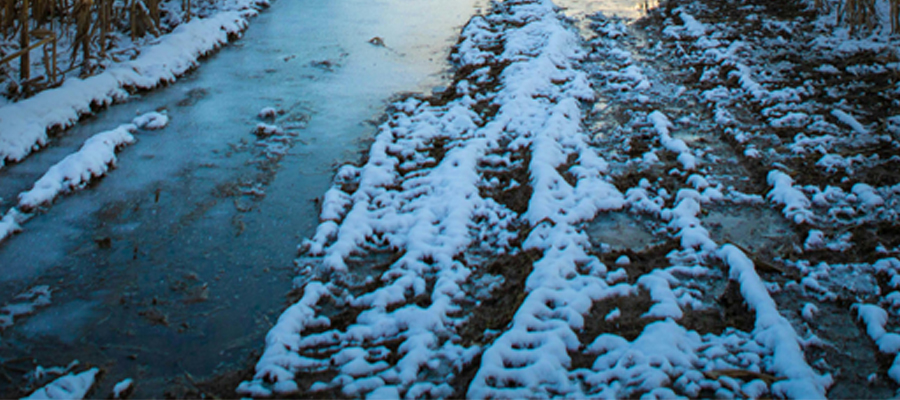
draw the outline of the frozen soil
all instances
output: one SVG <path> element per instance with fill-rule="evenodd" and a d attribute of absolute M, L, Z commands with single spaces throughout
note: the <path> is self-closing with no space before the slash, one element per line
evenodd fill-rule
<path fill-rule="evenodd" d="M 453 84 L 438 96 L 403 99 L 392 109 L 364 163 L 343 168 L 323 204 L 320 229 L 303 247 L 295 302 L 272 329 L 254 375 L 240 385 L 238 393 L 255 397 L 524 397 L 794 397 L 881 398 L 894 396 L 900 376 L 895 363 L 898 271 L 898 183 L 892 171 L 900 158 L 896 110 L 900 101 L 896 38 L 848 36 L 827 11 L 812 12 L 805 3 L 670 0 L 636 21 L 598 13 L 584 17 L 563 1 L 573 18 L 566 18 L 547 1 L 506 1 L 468 23 L 453 54 L 459 68 Z M 580 111 L 559 113 L 559 107 L 575 98 Z M 548 55 L 556 72 L 546 74 L 537 66 Z M 454 184 L 443 180 L 448 169 L 460 177 Z M 582 92 L 581 77 L 591 84 L 590 95 Z M 369 258 L 387 252 L 396 254 L 390 260 Z M 574 53 L 558 52 L 573 42 Z"/>

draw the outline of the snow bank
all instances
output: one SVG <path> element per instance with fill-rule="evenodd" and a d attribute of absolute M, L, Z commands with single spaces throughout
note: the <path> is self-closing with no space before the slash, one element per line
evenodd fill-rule
<path fill-rule="evenodd" d="M 116 151 L 125 146 L 134 143 L 135 139 L 132 134 L 138 128 L 133 124 L 124 124 L 110 131 L 102 132 L 93 136 L 87 140 L 78 152 L 72 154 L 53 166 L 36 182 L 31 190 L 19 194 L 19 209 L 27 212 L 41 205 L 52 202 L 58 196 L 68 191 L 82 188 L 96 178 L 105 175 L 110 168 L 115 166 L 117 160 Z"/>
<path fill-rule="evenodd" d="M 92 113 L 93 108 L 106 106 L 129 97 L 128 90 L 141 89 L 151 89 L 163 84 L 174 82 L 177 78 L 198 65 L 198 59 L 228 42 L 229 36 L 238 34 L 247 27 L 247 19 L 255 13 L 255 8 L 269 3 L 263 0 L 237 0 L 230 3 L 226 10 L 208 18 L 198 18 L 178 27 L 172 32 L 159 38 L 156 43 L 145 48 L 136 59 L 112 65 L 100 74 L 86 79 L 70 78 L 60 87 L 44 91 L 31 98 L 0 107 L 0 168 L 6 162 L 19 162 L 33 151 L 46 145 L 48 141 L 48 130 L 55 128 L 66 128 L 76 123 L 81 116 Z"/>
<path fill-rule="evenodd" d="M 823 398 L 832 381 L 830 375 L 820 376 L 806 363 L 800 340 L 789 321 L 780 314 L 776 304 L 769 294 L 765 284 L 756 272 L 753 262 L 739 249 L 732 245 L 724 245 L 717 254 L 729 266 L 730 278 L 740 283 L 740 292 L 750 308 L 756 312 L 756 319 L 754 337 L 760 344 L 772 350 L 774 354 L 766 367 L 789 379 L 773 383 L 772 390 L 775 395 L 791 398 Z"/>
<path fill-rule="evenodd" d="M 135 142 L 133 134 L 139 127 L 146 129 L 161 129 L 167 125 L 168 117 L 164 114 L 153 112 L 137 116 L 131 124 L 124 124 L 112 130 L 99 133 L 88 139 L 77 152 L 69 155 L 49 169 L 33 186 L 30 190 L 19 194 L 17 207 L 10 209 L 0 221 L 0 242 L 22 230 L 21 224 L 33 215 L 28 213 L 38 207 L 52 203 L 58 197 L 66 193 L 84 188 L 93 181 L 107 174 L 109 170 L 115 166 L 117 161 L 116 152 L 122 148 Z"/>
<path fill-rule="evenodd" d="M 28 396 L 23 398 L 23 400 L 62 399 L 68 400 L 83 399 L 86 395 L 93 385 L 96 377 L 99 372 L 99 368 L 93 368 L 78 374 L 69 374 L 55 380 L 46 386 L 37 390 Z"/>

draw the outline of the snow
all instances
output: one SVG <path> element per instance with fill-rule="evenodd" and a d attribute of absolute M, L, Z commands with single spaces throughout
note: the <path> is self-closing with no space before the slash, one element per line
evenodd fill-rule
<path fill-rule="evenodd" d="M 615 308 L 607 314 L 604 318 L 605 321 L 612 321 L 616 319 L 621 316 L 621 311 L 619 308 Z"/>
<path fill-rule="evenodd" d="M 150 112 L 135 118 L 132 123 L 139 129 L 156 130 L 164 128 L 168 125 L 169 117 L 165 113 L 155 112 Z"/>
<path fill-rule="evenodd" d="M 17 206 L 10 209 L 0 221 L 0 242 L 21 231 L 21 224 L 31 217 L 36 208 L 50 205 L 55 199 L 64 194 L 82 189 L 92 182 L 106 175 L 117 163 L 116 152 L 128 145 L 135 143 L 136 139 L 133 135 L 138 129 L 162 129 L 168 124 L 168 116 L 156 111 L 137 116 L 131 124 L 123 124 L 112 130 L 99 133 L 87 139 L 78 151 L 67 156 L 62 160 L 49 168 L 30 190 L 19 193 Z"/>
<path fill-rule="evenodd" d="M 56 197 L 69 191 L 81 189 L 93 180 L 106 174 L 117 163 L 116 151 L 127 145 L 134 143 L 135 139 L 132 134 L 138 128 L 133 124 L 124 124 L 112 130 L 99 133 L 86 140 L 80 150 L 72 154 L 53 166 L 36 182 L 31 190 L 19 194 L 19 209 L 27 212 L 35 208 L 53 201 Z"/>
<path fill-rule="evenodd" d="M 813 321 L 815 314 L 819 312 L 818 307 L 811 303 L 805 303 L 801 311 L 802 317 L 807 321 Z"/>
<path fill-rule="evenodd" d="M 717 253 L 730 268 L 730 278 L 739 282 L 742 295 L 749 305 L 756 313 L 756 324 L 753 335 L 764 345 L 774 349 L 774 357 L 771 368 L 789 379 L 772 384 L 773 393 L 794 398 L 825 398 L 826 389 L 833 383 L 830 375 L 819 376 L 805 361 L 799 338 L 791 325 L 779 312 L 777 306 L 757 273 L 752 262 L 741 250 L 731 245 L 725 245 Z"/>
<path fill-rule="evenodd" d="M 658 111 L 654 111 L 648 115 L 649 122 L 651 122 L 659 136 L 660 143 L 668 150 L 678 154 L 678 160 L 686 170 L 693 170 L 697 168 L 697 163 L 696 159 L 684 141 L 680 139 L 670 137 L 670 128 L 674 126 L 671 121 L 662 113 Z"/>
<path fill-rule="evenodd" d="M 526 281 L 529 293 L 511 328 L 500 334 L 482 360 L 468 396 L 490 393 L 504 397 L 523 392 L 493 386 L 494 376 L 508 374 L 512 379 L 532 385 L 574 388 L 560 367 L 567 363 L 564 349 L 572 346 L 573 333 L 594 298 L 617 295 L 631 289 L 609 288 L 600 276 L 584 276 L 568 284 L 560 276 L 583 260 L 591 262 L 594 273 L 605 274 L 605 268 L 585 253 L 586 238 L 573 226 L 593 217 L 600 210 L 622 208 L 624 197 L 602 177 L 608 165 L 588 146 L 581 126 L 579 102 L 594 96 L 583 73 L 572 69 L 573 62 L 581 57 L 575 34 L 564 27 L 551 2 L 512 4 L 508 12 L 474 18 L 465 30 L 455 58 L 471 65 L 476 79 L 457 83 L 461 96 L 440 108 L 412 99 L 399 104 L 389 123 L 382 125 L 363 168 L 343 166 L 323 205 L 323 221 L 314 237 L 303 246 L 311 256 L 320 257 L 321 264 L 314 267 L 326 276 L 346 276 L 351 271 L 346 259 L 369 246 L 402 250 L 402 256 L 381 275 L 382 287 L 356 296 L 320 294 L 301 312 L 286 312 L 271 333 L 253 381 L 242 384 L 239 393 L 259 395 L 296 392 L 295 371 L 332 364 L 339 372 L 333 380 L 314 384 L 315 389 L 338 388 L 347 396 L 399 393 L 404 396 L 449 396 L 452 392 L 441 373 L 439 380 L 420 378 L 424 372 L 458 367 L 481 351 L 478 346 L 466 348 L 446 339 L 454 336 L 456 301 L 467 294 L 462 284 L 473 271 L 453 257 L 474 246 L 503 252 L 513 236 L 507 230 L 515 214 L 493 200 L 479 196 L 478 186 L 484 184 L 478 168 L 480 159 L 498 159 L 510 166 L 515 151 L 531 152 L 530 181 L 535 190 L 524 218 L 536 227 L 524 247 L 545 252 Z M 392 365 L 362 358 L 369 353 L 338 353 L 324 359 L 300 357 L 293 349 L 341 343 L 348 349 L 359 343 L 376 344 L 390 338 L 401 338 L 401 357 Z M 300 336 L 306 322 L 319 318 L 311 305 L 325 298 L 363 310 L 348 327 L 304 337 Z M 474 101 L 467 93 L 471 84 L 486 78 L 480 70 L 494 68 L 498 61 L 508 62 L 496 78 L 505 83 L 492 95 L 500 110 L 487 122 L 470 111 Z M 535 313 L 544 313 L 548 299 L 560 299 L 557 312 L 564 317 L 531 334 Z M 516 360 L 529 366 L 508 370 L 504 360 L 522 340 L 544 347 Z M 445 155 L 436 160 L 422 154 L 437 137 L 449 141 Z M 418 307 L 407 297 L 424 295 L 426 278 L 435 280 L 429 307 Z M 556 169 L 573 154 L 577 162 L 567 170 L 578 182 L 570 186 Z M 498 38 L 494 30 L 505 30 L 502 53 L 487 52 Z M 486 219 L 490 225 L 473 230 L 472 218 Z M 324 287 L 324 283 L 312 280 L 303 289 Z M 345 191 L 343 182 L 353 182 L 354 191 Z M 498 141 L 507 136 L 512 142 L 502 147 Z M 397 168 L 417 173 L 398 174 Z"/>
<path fill-rule="evenodd" d="M 1 242 L 13 235 L 22 231 L 20 223 L 24 220 L 24 217 L 17 209 L 13 208 L 6 213 L 0 221 L 0 242 Z"/>
<path fill-rule="evenodd" d="M 886 354 L 891 355 L 895 357 L 893 362 L 887 373 L 895 382 L 900 383 L 900 354 L 900 334 L 887 332 L 885 329 L 888 321 L 888 315 L 886 311 L 880 307 L 870 304 L 857 304 L 852 307 L 856 312 L 859 318 L 866 327 L 867 334 L 876 344 L 880 352 Z"/>
<path fill-rule="evenodd" d="M 61 377 L 55 380 L 46 386 L 39 389 L 22 399 L 34 400 L 43 399 L 65 399 L 70 400 L 79 399 L 83 399 L 94 384 L 95 378 L 99 372 L 99 368 L 93 368 L 77 374 L 69 374 Z"/>
<path fill-rule="evenodd" d="M 48 285 L 39 285 L 17 295 L 14 299 L 15 303 L 10 303 L 6 304 L 0 308 L 0 330 L 6 329 L 14 325 L 16 318 L 31 314 L 35 312 L 37 308 L 47 306 L 51 304 L 52 296 L 52 291 Z"/>
<path fill-rule="evenodd" d="M 260 118 L 267 119 L 274 118 L 278 115 L 279 111 L 276 108 L 272 107 L 265 107 L 258 112 L 258 117 Z"/>
<path fill-rule="evenodd" d="M 118 399 L 122 398 L 130 390 L 134 387 L 134 382 L 132 378 L 128 378 L 115 384 L 113 388 L 113 398 Z"/>
<path fill-rule="evenodd" d="M 830 113 L 834 116 L 841 122 L 847 125 L 857 133 L 860 134 L 868 134 L 868 130 L 854 117 L 848 113 L 843 111 L 839 109 L 833 109 Z"/>
<path fill-rule="evenodd" d="M 658 11 L 671 18 L 661 29 L 665 42 L 643 45 L 628 37 L 635 27 L 597 15 L 592 28 L 599 36 L 586 45 L 550 0 L 510 0 L 469 21 L 453 53 L 460 77 L 436 99 L 411 96 L 394 104 L 376 134 L 362 165 L 342 165 L 322 202 L 316 234 L 302 243 L 295 286 L 302 298 L 284 312 L 268 334 L 252 379 L 238 386 L 239 395 L 262 397 L 341 393 L 345 397 L 602 398 L 748 397 L 823 398 L 833 381 L 827 361 L 805 358 L 832 348 L 814 332 L 827 324 L 838 299 L 856 298 L 853 311 L 881 352 L 895 356 L 900 350 L 900 335 L 893 332 L 900 290 L 883 295 L 874 271 L 889 275 L 889 290 L 900 288 L 900 262 L 860 262 L 853 235 L 877 224 L 897 222 L 900 186 L 859 179 L 856 172 L 883 165 L 878 155 L 851 155 L 856 148 L 896 146 L 866 112 L 833 95 L 835 103 L 820 103 L 812 82 L 790 88 L 782 78 L 794 65 L 764 64 L 752 57 L 761 52 L 758 38 L 734 35 L 725 22 L 701 18 L 702 3 Z M 703 333 L 706 311 L 721 311 L 721 293 L 735 287 L 751 312 L 752 330 L 734 327 Z M 598 236 L 592 223 L 623 214 L 651 239 L 614 247 Z M 701 83 L 671 82 L 633 47 L 647 54 L 680 54 L 691 60 Z M 270 106 L 260 110 L 254 132 L 274 157 L 285 152 L 278 144 L 289 134 L 273 120 L 282 111 Z M 746 18 L 789 38 L 798 28 L 798 20 L 771 21 L 759 13 Z M 47 173 L 59 186 L 34 193 L 36 208 L 68 190 L 68 175 Z M 512 300 L 502 325 L 480 326 L 494 299 Z M 165 126 L 167 115 L 158 112 L 136 121 L 125 133 Z M 0 222 L 0 233 L 16 231 L 25 216 L 14 208 Z M 631 337 L 611 329 L 589 338 L 591 328 L 638 324 Z M 608 128 L 601 108 L 614 103 L 623 120 Z M 789 270 L 770 283 L 758 260 Z M 853 74 L 881 73 L 878 65 L 840 66 Z M 747 220 L 745 227 L 715 223 L 717 214 Z M 897 253 L 897 243 L 887 234 L 877 252 Z M 64 169 L 94 178 L 93 170 L 77 163 Z M 267 193 L 259 186 L 246 186 L 239 192 L 260 198 Z M 115 142 L 106 151 L 104 169 L 115 162 Z M 840 69 L 825 63 L 819 72 L 841 76 Z M 746 371 L 750 377 L 718 376 L 720 371 Z M 900 383 L 900 360 L 887 373 Z M 516 193 L 528 206 L 509 202 L 508 193 Z M 802 257 L 848 259 L 829 264 Z M 771 37 L 769 44 L 786 47 L 785 38 Z M 466 370 L 469 387 L 456 387 Z M 641 142 L 648 149 L 630 153 Z"/>
<path fill-rule="evenodd" d="M 136 59 L 112 65 L 98 75 L 83 79 L 68 78 L 62 86 L 44 91 L 28 99 L 0 107 L 0 167 L 7 162 L 20 162 L 32 152 L 47 145 L 49 138 L 47 133 L 49 129 L 70 127 L 84 115 L 91 114 L 93 109 L 124 101 L 132 90 L 146 90 L 174 82 L 180 76 L 199 65 L 200 58 L 227 43 L 230 35 L 237 35 L 247 27 L 249 17 L 255 14 L 253 10 L 266 2 L 246 0 L 229 1 L 230 7 L 208 18 L 198 18 L 179 26 L 172 32 L 159 38 L 157 42 L 143 49 Z"/>
<path fill-rule="evenodd" d="M 769 200 L 784 206 L 783 212 L 785 216 L 793 221 L 797 224 L 801 224 L 807 222 L 811 222 L 813 214 L 809 209 L 810 205 L 810 201 L 803 192 L 796 188 L 793 184 L 793 179 L 783 172 L 777 170 L 773 170 L 768 173 L 767 182 L 773 189 L 765 196 Z"/>

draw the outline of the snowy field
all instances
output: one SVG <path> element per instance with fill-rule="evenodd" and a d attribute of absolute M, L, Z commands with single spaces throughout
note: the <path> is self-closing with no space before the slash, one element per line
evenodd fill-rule
<path fill-rule="evenodd" d="M 885 15 L 869 34 L 852 33 L 837 21 L 837 3 L 779 3 L 760 1 L 669 0 L 636 21 L 596 12 L 584 17 L 582 1 L 506 0 L 469 20 L 451 54 L 456 74 L 451 84 L 428 95 L 409 95 L 391 104 L 361 162 L 338 166 L 332 187 L 320 198 L 316 232 L 299 244 L 291 303 L 266 334 L 263 353 L 235 389 L 244 397 L 383 398 L 884 398 L 896 396 L 900 380 L 900 49 Z M 24 212 L 105 173 L 116 160 L 115 150 L 134 141 L 130 132 L 163 122 L 164 115 L 151 113 L 87 141 L 82 149 L 53 168 L 19 199 Z M 32 396 L 80 397 L 88 392 L 99 370 L 75 364 L 52 372 L 61 377 Z M 0 329 L 51 301 L 50 289 L 38 285 L 0 309 Z M 0 240 L 18 230 L 22 215 L 13 209 L 0 223 Z M 284 137 L 278 126 L 261 123 L 255 133 L 262 139 Z M 84 165 L 88 175 L 72 177 L 57 171 L 68 165 Z M 124 380 L 115 386 L 115 398 L 141 381 Z M 277 109 L 262 109 L 260 119 L 275 117 Z M 85 154 L 103 155 L 96 167 Z M 888 2 L 876 2 L 881 17 Z"/>

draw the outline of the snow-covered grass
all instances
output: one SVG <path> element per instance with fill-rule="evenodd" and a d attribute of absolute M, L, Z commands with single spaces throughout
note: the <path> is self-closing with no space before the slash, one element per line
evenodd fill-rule
<path fill-rule="evenodd" d="M 247 27 L 248 19 L 256 14 L 259 8 L 268 5 L 268 0 L 231 0 L 217 13 L 207 18 L 198 18 L 179 26 L 175 30 L 143 48 L 137 58 L 111 65 L 98 75 L 83 79 L 70 78 L 60 87 L 44 91 L 30 98 L 0 107 L 0 169 L 6 162 L 20 162 L 32 152 L 46 145 L 50 139 L 48 133 L 52 130 L 63 130 L 73 125 L 83 116 L 92 113 L 97 109 L 128 99 L 130 91 L 152 89 L 161 85 L 172 83 L 180 76 L 199 65 L 199 59 L 227 43 L 230 37 L 239 35 Z"/>

